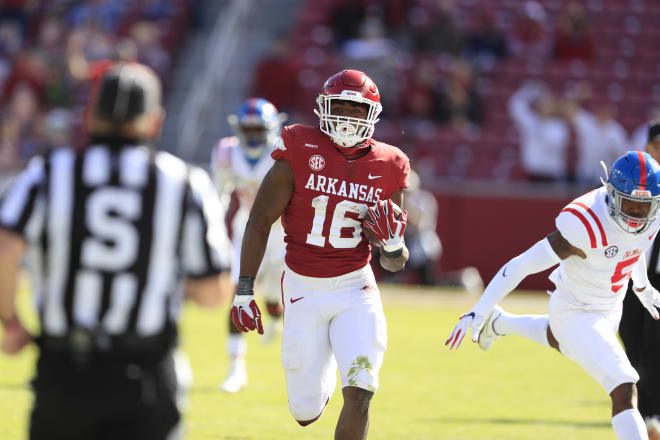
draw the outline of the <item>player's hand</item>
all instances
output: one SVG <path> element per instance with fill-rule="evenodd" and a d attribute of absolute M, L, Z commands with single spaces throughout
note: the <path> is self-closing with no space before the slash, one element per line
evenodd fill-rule
<path fill-rule="evenodd" d="M 367 228 L 380 243 L 386 256 L 391 257 L 396 257 L 401 254 L 404 244 L 403 237 L 407 222 L 407 212 L 396 205 L 390 198 L 386 200 L 380 200 L 368 209 L 367 213 L 367 217 L 363 222 L 363 227 Z"/>
<path fill-rule="evenodd" d="M 639 299 L 642 304 L 653 317 L 655 320 L 659 320 L 660 316 L 657 308 L 660 307 L 660 293 L 654 287 L 649 284 L 642 290 L 638 291 L 635 287 L 633 290 Z"/>
<path fill-rule="evenodd" d="M 27 345 L 33 340 L 31 335 L 23 326 L 17 316 L 3 325 L 3 338 L 1 348 L 3 352 L 9 355 L 17 354 Z"/>
<path fill-rule="evenodd" d="M 252 277 L 239 277 L 239 281 L 230 313 L 231 319 L 237 329 L 243 332 L 248 332 L 256 329 L 260 335 L 264 333 L 260 310 L 254 298 L 253 289 L 255 279 Z"/>
<path fill-rule="evenodd" d="M 484 324 L 487 314 L 478 313 L 471 309 L 471 311 L 461 316 L 458 323 L 454 328 L 452 332 L 446 341 L 444 346 L 449 346 L 449 349 L 458 349 L 462 341 L 470 329 L 472 330 L 472 342 L 477 343 L 481 329 Z"/>

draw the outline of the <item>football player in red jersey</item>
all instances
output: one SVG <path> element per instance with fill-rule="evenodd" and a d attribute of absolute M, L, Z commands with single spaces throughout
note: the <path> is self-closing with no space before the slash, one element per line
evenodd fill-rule
<path fill-rule="evenodd" d="M 260 187 L 247 223 L 242 244 L 239 281 L 232 309 L 232 319 L 240 330 L 263 332 L 260 312 L 253 298 L 253 284 L 263 256 L 272 223 L 281 216 L 286 236 L 286 265 L 281 280 L 282 297 L 285 307 L 282 341 L 282 362 L 286 375 L 289 411 L 301 426 L 306 426 L 320 417 L 335 387 L 337 367 L 342 379 L 344 403 L 335 432 L 335 439 L 366 439 L 370 399 L 378 387 L 378 376 L 387 342 L 386 324 L 379 292 L 370 264 L 370 241 L 380 248 L 380 264 L 389 271 L 402 270 L 409 256 L 403 240 L 407 214 L 399 208 L 403 201 L 403 189 L 408 186 L 409 160 L 398 148 L 371 139 L 381 108 L 378 88 L 364 72 L 345 70 L 332 76 L 325 82 L 318 98 L 319 127 L 296 125 L 285 127 L 272 156 L 275 162 Z M 365 229 L 369 230 L 370 240 L 364 234 Z"/>

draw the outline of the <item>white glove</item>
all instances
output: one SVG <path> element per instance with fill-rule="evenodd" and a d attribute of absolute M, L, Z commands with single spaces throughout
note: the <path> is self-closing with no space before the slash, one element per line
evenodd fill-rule
<path fill-rule="evenodd" d="M 458 323 L 454 328 L 448 339 L 446 340 L 445 345 L 449 347 L 450 350 L 454 348 L 458 349 L 463 339 L 467 335 L 468 330 L 472 329 L 472 340 L 475 344 L 478 340 L 479 334 L 484 324 L 487 315 L 476 311 L 473 308 L 471 311 L 461 316 Z"/>
<path fill-rule="evenodd" d="M 637 288 L 633 288 L 634 293 L 636 294 L 642 304 L 653 317 L 656 320 L 660 319 L 660 316 L 657 307 L 660 307 L 660 293 L 654 287 L 648 284 L 640 291 L 638 291 Z"/>

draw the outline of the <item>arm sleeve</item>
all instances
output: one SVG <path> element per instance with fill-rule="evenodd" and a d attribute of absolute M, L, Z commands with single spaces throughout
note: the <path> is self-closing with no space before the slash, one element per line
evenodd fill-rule
<path fill-rule="evenodd" d="M 39 189 L 43 185 L 45 178 L 45 162 L 43 157 L 37 156 L 31 160 L 25 170 L 18 175 L 0 199 L 0 227 L 10 230 L 29 240 L 35 238 L 38 234 L 38 225 L 42 225 L 45 212 L 43 208 L 44 204 Z"/>
<path fill-rule="evenodd" d="M 631 277 L 633 281 L 633 286 L 638 289 L 645 287 L 649 284 L 649 281 L 647 272 L 646 257 L 643 253 L 633 267 Z"/>
<path fill-rule="evenodd" d="M 231 263 L 231 247 L 224 220 L 225 214 L 216 191 L 207 173 L 201 169 L 195 168 L 190 171 L 189 185 L 190 197 L 185 214 L 183 226 L 181 259 L 184 275 L 190 277 L 201 278 L 228 270 Z"/>
<path fill-rule="evenodd" d="M 517 287 L 522 280 L 529 275 L 543 271 L 557 264 L 561 261 L 552 248 L 546 237 L 538 242 L 522 254 L 514 258 L 504 265 L 493 278 L 486 288 L 481 298 L 473 309 L 476 312 L 484 314 L 491 310 L 497 303 Z"/>

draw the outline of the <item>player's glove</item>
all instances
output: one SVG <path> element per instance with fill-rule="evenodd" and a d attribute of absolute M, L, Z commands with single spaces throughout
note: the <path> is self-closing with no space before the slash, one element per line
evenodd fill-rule
<path fill-rule="evenodd" d="M 660 319 L 660 316 L 657 307 L 660 307 L 660 293 L 654 287 L 648 284 L 643 290 L 639 291 L 634 287 L 633 290 L 639 299 L 642 304 L 653 317 L 656 320 Z"/>
<path fill-rule="evenodd" d="M 260 310 L 255 300 L 253 292 L 255 277 L 239 277 L 237 289 L 234 298 L 230 315 L 232 321 L 238 330 L 244 332 L 248 332 L 256 329 L 260 335 L 264 333 Z"/>
<path fill-rule="evenodd" d="M 407 222 L 407 212 L 396 205 L 391 199 L 377 201 L 377 202 L 367 210 L 367 217 L 362 223 L 364 227 L 368 229 L 381 244 L 384 255 L 389 258 L 397 258 L 402 254 L 404 245 L 403 237 Z"/>
<path fill-rule="evenodd" d="M 480 331 L 484 324 L 487 314 L 478 312 L 473 309 L 469 312 L 459 317 L 459 321 L 446 341 L 444 346 L 449 346 L 450 350 L 455 348 L 458 349 L 462 341 L 470 329 L 472 330 L 472 341 L 476 343 L 478 340 Z"/>

